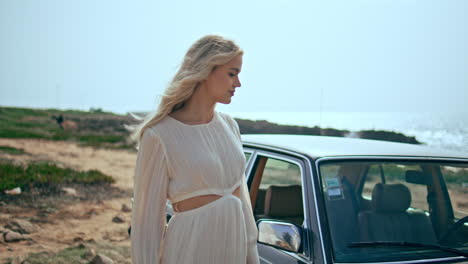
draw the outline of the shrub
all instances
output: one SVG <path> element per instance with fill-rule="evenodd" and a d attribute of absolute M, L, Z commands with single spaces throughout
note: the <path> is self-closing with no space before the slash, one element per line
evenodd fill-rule
<path fill-rule="evenodd" d="M 99 184 L 112 183 L 116 182 L 113 178 L 97 170 L 78 171 L 68 168 L 63 168 L 59 167 L 55 164 L 48 162 L 36 162 L 38 163 L 33 163 L 24 168 L 16 165 L 5 163 L 0 163 L 0 191 L 8 190 L 16 187 L 20 187 L 26 190 L 32 187 L 45 187 L 57 184 L 68 183 Z"/>

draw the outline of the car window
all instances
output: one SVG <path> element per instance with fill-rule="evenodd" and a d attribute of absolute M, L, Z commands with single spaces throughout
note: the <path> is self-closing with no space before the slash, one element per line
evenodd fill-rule
<path fill-rule="evenodd" d="M 252 153 L 250 152 L 244 152 L 245 157 L 246 161 L 246 165 L 248 163 L 252 155 Z"/>
<path fill-rule="evenodd" d="M 301 176 L 299 166 L 296 164 L 292 163 L 282 160 L 272 158 L 268 158 L 265 167 L 260 187 L 262 189 L 267 189 L 271 185 L 301 185 Z"/>
<path fill-rule="evenodd" d="M 296 224 L 301 226 L 304 220 L 303 213 L 301 170 L 299 166 L 291 161 L 267 157 L 260 157 L 264 164 L 263 168 L 258 168 L 257 177 L 259 177 L 260 181 L 255 203 L 254 212 L 256 219 L 265 218 L 278 220 Z"/>
<path fill-rule="evenodd" d="M 404 242 L 447 246 L 466 251 L 468 243 L 468 225 L 458 221 L 468 215 L 467 185 L 468 179 L 468 162 L 452 164 L 447 162 L 416 160 L 409 161 L 349 160 L 326 160 L 318 164 L 323 191 L 322 192 L 328 226 L 328 234 L 332 242 L 334 259 L 338 262 L 370 262 L 419 260 L 423 254 L 426 259 L 450 257 L 449 253 L 428 247 L 419 249 L 381 245 L 377 247 L 373 246 L 380 241 Z M 349 246 L 361 242 L 370 246 L 357 247 Z"/>
<path fill-rule="evenodd" d="M 468 198 L 467 200 L 468 192 L 468 166 L 456 165 L 442 165 L 441 168 L 441 172 L 444 178 L 452 201 L 452 205 L 454 212 L 455 218 L 460 219 L 464 217 L 468 216 Z"/>

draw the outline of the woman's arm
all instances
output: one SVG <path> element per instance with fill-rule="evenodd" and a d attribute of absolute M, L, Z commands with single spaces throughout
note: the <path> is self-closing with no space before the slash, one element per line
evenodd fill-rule
<path fill-rule="evenodd" d="M 166 158 L 164 148 L 160 139 L 149 127 L 143 134 L 139 147 L 136 165 L 134 183 L 134 201 L 132 211 L 132 222 L 131 239 L 132 259 L 134 264 L 155 264 L 160 263 L 160 251 L 162 250 L 163 238 L 166 225 L 166 216 L 165 209 L 167 198 L 167 190 L 169 179 L 167 171 Z"/>
<path fill-rule="evenodd" d="M 242 180 L 240 191 L 240 199 L 242 200 L 245 219 L 245 222 L 247 229 L 248 247 L 247 264 L 255 264 L 259 263 L 259 259 L 257 246 L 258 232 L 254 217 L 250 197 L 248 188 L 245 175 Z M 228 115 L 229 121 L 239 141 L 239 144 L 242 144 L 239 127 L 236 121 L 229 116 Z"/>
<path fill-rule="evenodd" d="M 242 200 L 245 223 L 247 228 L 247 240 L 248 238 L 247 245 L 247 264 L 259 264 L 259 259 L 257 245 L 258 231 L 253 214 L 250 197 L 245 177 L 243 177 L 240 193 L 240 199 Z"/>

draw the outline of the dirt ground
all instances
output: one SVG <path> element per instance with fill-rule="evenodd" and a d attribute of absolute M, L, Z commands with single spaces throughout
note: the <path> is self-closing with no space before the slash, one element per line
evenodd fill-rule
<path fill-rule="evenodd" d="M 112 186 L 114 194 L 102 194 L 98 200 L 75 199 L 72 203 L 58 203 L 54 210 L 34 209 L 20 207 L 9 204 L 7 209 L 4 202 L 0 211 L 0 228 L 13 219 L 28 219 L 38 228 L 37 232 L 29 234 L 29 240 L 10 243 L 0 242 L 0 263 L 5 263 L 7 257 L 26 256 L 30 254 L 45 251 L 56 252 L 82 241 L 97 241 L 110 242 L 120 246 L 131 246 L 127 230 L 130 224 L 131 213 L 122 211 L 122 204 L 132 207 L 130 201 L 132 190 L 134 169 L 137 153 L 124 150 L 115 150 L 97 149 L 90 147 L 83 147 L 73 143 L 42 140 L 24 139 L 6 139 L 0 138 L 0 145 L 23 149 L 28 155 L 11 155 L 0 152 L 0 158 L 8 159 L 18 163 L 40 160 L 51 160 L 78 170 L 85 170 L 96 169 L 113 177 L 116 181 Z M 113 222 L 113 218 L 118 215 L 124 222 Z M 89 190 L 81 190 L 77 188 L 77 196 Z M 118 195 L 114 195 L 117 189 Z"/>

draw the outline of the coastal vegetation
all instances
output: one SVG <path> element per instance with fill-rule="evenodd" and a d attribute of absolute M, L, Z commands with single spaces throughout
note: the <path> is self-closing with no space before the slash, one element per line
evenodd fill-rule
<path fill-rule="evenodd" d="M 15 108 L 11 107 L 0 107 L 0 138 L 25 138 L 74 141 L 82 145 L 98 147 L 117 148 L 131 148 L 132 146 L 128 139 L 128 132 L 124 125 L 131 123 L 131 117 L 119 115 L 108 112 L 105 112 L 100 109 L 90 109 L 90 111 L 43 109 Z"/>
<path fill-rule="evenodd" d="M 0 138 L 29 138 L 72 141 L 87 146 L 134 150 L 135 145 L 129 138 L 129 130 L 125 127 L 138 121 L 130 115 L 120 115 L 104 111 L 99 108 L 91 108 L 90 111 L 48 109 L 39 109 L 4 107 L 0 107 Z M 421 144 L 413 137 L 404 135 L 400 133 L 391 131 L 378 131 L 374 130 L 356 131 L 341 130 L 330 128 L 311 127 L 275 124 L 264 120 L 256 121 L 241 119 L 237 119 L 242 134 L 291 134 L 314 135 L 345 137 L 355 137 L 378 140 L 382 140 L 415 144 Z"/>

